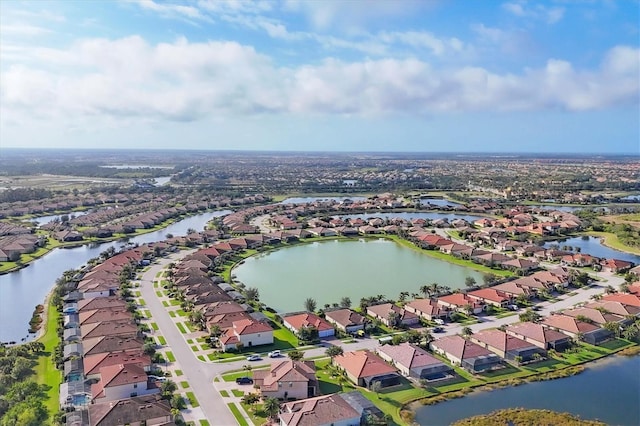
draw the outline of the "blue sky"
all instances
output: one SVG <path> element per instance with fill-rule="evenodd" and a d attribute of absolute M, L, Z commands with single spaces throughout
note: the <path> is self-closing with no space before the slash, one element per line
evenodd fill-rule
<path fill-rule="evenodd" d="M 126 1 L 4 1 L 0 1 L 0 147 L 134 148 L 368 151 L 640 153 L 640 3 L 636 0 L 606 1 L 445 0 L 315 1 L 132 0 Z"/>

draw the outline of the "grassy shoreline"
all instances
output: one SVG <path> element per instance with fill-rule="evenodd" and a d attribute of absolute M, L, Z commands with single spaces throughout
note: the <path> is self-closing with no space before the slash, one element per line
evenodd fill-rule
<path fill-rule="evenodd" d="M 596 237 L 601 239 L 602 244 L 612 249 L 619 251 L 633 254 L 640 255 L 640 248 L 633 247 L 623 244 L 618 238 L 615 234 L 606 232 L 589 231 L 585 234 Z"/>
<path fill-rule="evenodd" d="M 37 366 L 35 368 L 36 379 L 37 383 L 46 385 L 48 387 L 47 394 L 47 398 L 44 404 L 49 413 L 50 417 L 59 411 L 59 388 L 62 381 L 62 372 L 55 367 L 52 355 L 54 353 L 59 341 L 56 328 L 58 320 L 61 314 L 50 301 L 49 295 L 46 302 L 47 315 L 46 313 L 46 321 L 44 324 L 44 332 L 37 340 L 45 345 L 44 354 L 39 357 Z"/>

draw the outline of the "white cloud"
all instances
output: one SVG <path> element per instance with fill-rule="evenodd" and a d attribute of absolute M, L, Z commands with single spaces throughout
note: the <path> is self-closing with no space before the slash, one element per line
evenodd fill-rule
<path fill-rule="evenodd" d="M 4 25 L 0 27 L 0 34 L 4 36 L 38 36 L 46 34 L 52 32 L 49 29 L 38 26 L 26 24 L 13 24 L 11 25 Z"/>
<path fill-rule="evenodd" d="M 66 49 L 41 49 L 31 52 L 28 61 L 17 61 L 13 51 L 13 63 L 6 67 L 0 82 L 0 106 L 2 110 L 29 117 L 48 117 L 51 121 L 61 117 L 101 116 L 116 119 L 136 119 L 189 121 L 214 116 L 239 116 L 289 113 L 377 115 L 399 113 L 413 115 L 422 113 L 561 109 L 573 111 L 600 109 L 615 106 L 638 106 L 639 49 L 619 45 L 608 52 L 598 70 L 578 70 L 566 61 L 551 59 L 544 68 L 526 70 L 518 74 L 499 74 L 480 67 L 465 67 L 441 69 L 418 59 L 383 59 L 349 62 L 326 58 L 321 64 L 286 68 L 276 66 L 270 58 L 236 42 L 216 42 L 192 43 L 183 38 L 171 43 L 150 44 L 140 37 L 134 36 L 115 40 L 101 39 L 83 40 Z"/>
<path fill-rule="evenodd" d="M 198 20 L 212 22 L 210 18 L 202 13 L 197 7 L 182 4 L 162 3 L 158 3 L 153 0 L 132 0 L 143 9 L 159 13 L 161 17 L 186 19 L 187 21 Z"/>
<path fill-rule="evenodd" d="M 512 14 L 519 17 L 541 20 L 549 24 L 554 24 L 560 21 L 564 17 L 565 9 L 562 7 L 549 7 L 539 4 L 529 5 L 526 0 L 519 0 L 517 1 L 507 2 L 502 5 L 503 9 Z"/>

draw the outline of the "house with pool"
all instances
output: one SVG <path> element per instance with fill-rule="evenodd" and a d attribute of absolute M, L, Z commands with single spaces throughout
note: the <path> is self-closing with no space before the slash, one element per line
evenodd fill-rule
<path fill-rule="evenodd" d="M 362 386 L 370 389 L 375 382 L 379 382 L 381 388 L 383 388 L 397 385 L 401 383 L 400 376 L 396 367 L 390 365 L 383 359 L 377 355 L 367 350 L 361 351 L 346 352 L 333 358 L 332 363 L 344 371 L 350 381 L 358 386 Z"/>
<path fill-rule="evenodd" d="M 502 359 L 497 355 L 489 350 L 477 344 L 458 335 L 453 335 L 438 339 L 430 343 L 430 347 L 434 352 L 447 358 L 453 365 L 458 365 L 472 373 L 476 373 L 490 370 L 501 367 L 502 363 Z"/>
<path fill-rule="evenodd" d="M 399 345 L 384 345 L 377 348 L 376 350 L 379 356 L 386 361 L 394 365 L 404 376 L 416 379 L 435 380 L 453 376 L 453 368 L 447 364 L 434 357 L 426 351 L 418 346 L 406 342 Z"/>
<path fill-rule="evenodd" d="M 319 338 L 335 336 L 335 330 L 332 324 L 313 313 L 305 312 L 293 313 L 282 316 L 283 325 L 297 335 L 299 335 L 300 330 L 304 327 L 315 327 L 318 331 Z"/>

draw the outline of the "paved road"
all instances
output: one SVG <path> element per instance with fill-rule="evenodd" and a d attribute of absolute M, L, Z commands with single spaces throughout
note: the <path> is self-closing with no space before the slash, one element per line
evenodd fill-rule
<path fill-rule="evenodd" d="M 140 289 L 142 296 L 145 300 L 147 309 L 151 311 L 153 320 L 159 327 L 159 333 L 167 340 L 167 345 L 175 356 L 178 364 L 196 397 L 204 416 L 212 425 L 230 426 L 238 424 L 220 395 L 213 387 L 213 380 L 216 375 L 229 368 L 219 364 L 205 363 L 197 359 L 181 333 L 155 293 L 153 281 L 157 273 L 161 271 L 167 264 L 187 254 L 187 252 L 183 252 L 161 260 L 158 264 L 154 264 L 143 274 Z"/>

